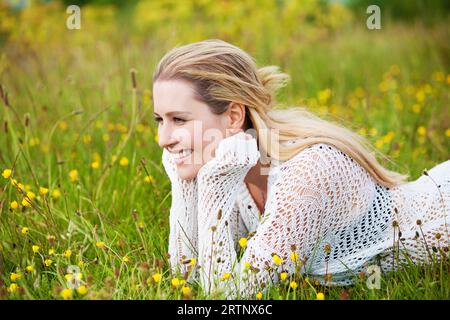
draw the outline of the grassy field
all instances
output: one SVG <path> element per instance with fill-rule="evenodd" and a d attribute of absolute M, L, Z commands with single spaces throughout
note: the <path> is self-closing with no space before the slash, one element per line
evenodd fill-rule
<path fill-rule="evenodd" d="M 388 167 L 416 178 L 424 171 L 449 158 L 450 142 L 449 87 L 449 37 L 448 18 L 425 24 L 418 20 L 406 22 L 384 19 L 382 30 L 368 30 L 360 16 L 342 6 L 322 4 L 317 1 L 293 2 L 214 2 L 203 1 L 163 2 L 142 1 L 135 7 L 84 6 L 81 10 L 82 25 L 80 30 L 67 30 L 65 7 L 58 2 L 42 5 L 35 3 L 23 10 L 15 11 L 0 3 L 0 120 L 0 299 L 200 299 L 221 297 L 206 297 L 196 283 L 185 283 L 178 275 L 171 275 L 168 268 L 167 251 L 169 227 L 170 183 L 163 170 L 156 126 L 152 119 L 152 71 L 163 54 L 176 45 L 218 37 L 239 46 L 254 56 L 260 66 L 274 64 L 291 75 L 292 81 L 279 95 L 279 106 L 304 105 L 325 118 L 342 123 L 363 135 L 393 161 L 382 161 Z M 347 288 L 323 287 L 305 275 L 296 275 L 255 298 L 270 299 L 450 299 L 449 261 L 441 261 L 425 267 L 406 266 L 405 271 L 383 275 L 380 289 L 367 289 L 365 275 L 356 275 L 356 285 Z M 136 77 L 137 87 L 132 86 L 131 75 Z M 78 282 L 78 289 L 70 289 L 73 281 Z"/>

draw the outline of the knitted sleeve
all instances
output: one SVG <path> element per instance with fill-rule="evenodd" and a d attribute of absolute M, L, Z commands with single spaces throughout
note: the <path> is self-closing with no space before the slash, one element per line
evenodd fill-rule
<path fill-rule="evenodd" d="M 254 235 L 248 240 L 245 250 L 241 255 L 235 250 L 228 221 L 235 219 L 236 211 L 233 205 L 239 185 L 248 171 L 257 162 L 259 154 L 256 148 L 256 140 L 242 141 L 230 139 L 219 148 L 218 157 L 212 161 L 198 177 L 199 199 L 198 205 L 199 215 L 199 261 L 203 269 L 201 281 L 207 293 L 218 288 L 223 288 L 228 298 L 254 298 L 255 294 L 278 280 L 278 276 L 281 271 L 295 272 L 299 259 L 305 257 L 310 257 L 316 249 L 320 249 L 319 257 L 324 254 L 320 237 L 329 235 L 339 219 L 336 210 L 343 210 L 349 214 L 352 203 L 352 194 L 358 193 L 358 189 L 365 184 L 370 183 L 370 179 L 364 181 L 363 171 L 339 151 L 320 145 L 315 145 L 299 153 L 281 166 L 276 180 L 269 193 L 264 216 Z"/>
<path fill-rule="evenodd" d="M 170 261 L 172 272 L 180 271 L 182 273 L 188 272 L 187 267 L 186 260 L 197 257 L 198 252 L 197 217 L 197 179 L 185 180 L 179 178 L 174 160 L 168 151 L 164 148 L 162 158 L 162 162 L 166 172 L 171 182 L 172 203 L 171 203 L 169 223 L 170 224 L 169 245 L 168 251 L 170 256 Z"/>

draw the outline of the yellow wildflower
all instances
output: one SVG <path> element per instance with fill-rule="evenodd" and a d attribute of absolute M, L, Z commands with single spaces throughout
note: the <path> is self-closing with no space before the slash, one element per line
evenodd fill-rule
<path fill-rule="evenodd" d="M 30 265 L 26 267 L 26 271 L 30 273 L 32 273 L 34 271 L 34 267 L 31 265 Z"/>
<path fill-rule="evenodd" d="M 298 259 L 298 254 L 296 252 L 292 252 L 290 256 L 290 259 L 294 262 L 296 262 Z"/>
<path fill-rule="evenodd" d="M 72 255 L 72 251 L 69 249 L 65 251 L 64 254 L 65 257 L 70 257 Z"/>
<path fill-rule="evenodd" d="M 22 201 L 22 205 L 25 207 L 29 207 L 31 205 L 31 201 L 27 198 L 24 198 Z"/>
<path fill-rule="evenodd" d="M 34 200 L 36 197 L 36 196 L 33 192 L 29 191 L 29 193 L 28 191 L 26 195 L 30 200 Z"/>
<path fill-rule="evenodd" d="M 5 169 L 2 174 L 3 178 L 8 179 L 9 179 L 12 173 L 12 170 L 10 169 Z"/>
<path fill-rule="evenodd" d="M 59 124 L 59 128 L 62 130 L 66 130 L 68 126 L 67 122 L 65 121 L 61 121 Z"/>
<path fill-rule="evenodd" d="M 186 286 L 183 286 L 181 290 L 182 290 L 183 295 L 188 296 L 191 292 L 191 291 L 190 287 Z"/>
<path fill-rule="evenodd" d="M 35 253 L 39 252 L 40 248 L 39 246 L 35 245 L 32 246 L 32 251 Z"/>
<path fill-rule="evenodd" d="M 242 248 L 245 248 L 247 245 L 247 238 L 243 238 L 245 237 L 241 238 L 240 237 L 239 244 Z"/>
<path fill-rule="evenodd" d="M 250 263 L 246 261 L 244 264 L 245 268 L 246 269 L 250 269 L 251 267 L 251 263 Z"/>
<path fill-rule="evenodd" d="M 13 293 L 15 293 L 19 288 L 19 287 L 16 283 L 12 283 L 8 288 L 8 292 Z"/>
<path fill-rule="evenodd" d="M 61 193 L 58 189 L 54 189 L 52 192 L 52 198 L 56 200 L 56 199 L 60 198 L 61 194 Z"/>
<path fill-rule="evenodd" d="M 177 287 L 180 285 L 180 280 L 177 278 L 173 278 L 171 281 L 172 286 Z"/>
<path fill-rule="evenodd" d="M 105 247 L 105 243 L 101 241 L 95 243 L 96 247 L 100 248 L 104 248 Z"/>
<path fill-rule="evenodd" d="M 279 265 L 280 265 L 284 262 L 283 261 L 279 256 L 275 254 L 274 256 L 273 254 L 273 260 L 274 264 Z"/>
<path fill-rule="evenodd" d="M 71 289 L 65 288 L 67 289 L 62 290 L 60 294 L 61 296 L 64 300 L 68 300 L 72 298 L 73 293 L 72 289 Z"/>
<path fill-rule="evenodd" d="M 25 235 L 29 233 L 29 228 L 25 227 L 23 227 L 21 231 L 21 233 Z"/>
<path fill-rule="evenodd" d="M 87 292 L 87 287 L 85 285 L 81 285 L 81 286 L 77 288 L 77 293 L 81 295 L 85 295 Z"/>
<path fill-rule="evenodd" d="M 129 260 L 128 256 L 124 256 L 122 260 L 125 264 L 126 263 L 130 261 Z"/>
<path fill-rule="evenodd" d="M 417 130 L 417 133 L 421 136 L 425 136 L 427 132 L 426 128 L 423 126 L 419 126 Z"/>
<path fill-rule="evenodd" d="M 298 286 L 298 284 L 294 281 L 293 280 L 290 284 L 290 286 L 294 291 Z"/>
<path fill-rule="evenodd" d="M 259 300 L 261 300 L 263 297 L 262 293 L 260 292 L 259 291 L 256 295 L 256 298 Z"/>
<path fill-rule="evenodd" d="M 41 195 L 46 195 L 49 191 L 49 189 L 44 187 L 41 187 L 40 186 L 39 191 Z"/>
<path fill-rule="evenodd" d="M 144 179 L 145 182 L 148 183 L 152 183 L 154 182 L 154 178 L 150 175 L 151 176 L 146 176 Z"/>
<path fill-rule="evenodd" d="M 420 113 L 421 109 L 421 105 L 419 104 L 414 104 L 412 107 L 412 111 L 415 113 Z"/>
<path fill-rule="evenodd" d="M 286 280 L 288 276 L 287 272 L 283 272 L 281 273 L 280 274 L 280 278 L 282 281 Z"/>
<path fill-rule="evenodd" d="M 152 278 L 154 281 L 156 283 L 160 282 L 162 278 L 162 275 L 159 273 L 157 273 L 153 275 Z"/>
<path fill-rule="evenodd" d="M 221 279 L 221 281 L 225 281 L 229 279 L 231 275 L 229 274 L 231 273 L 224 273 Z"/>
<path fill-rule="evenodd" d="M 16 273 L 12 272 L 10 275 L 10 278 L 12 282 L 15 282 L 20 279 L 22 275 L 20 274 L 22 273 Z"/>
<path fill-rule="evenodd" d="M 52 248 L 48 250 L 48 254 L 50 255 L 54 255 L 55 254 L 55 250 Z"/>
<path fill-rule="evenodd" d="M 72 169 L 69 173 L 70 180 L 73 182 L 76 182 L 78 179 L 78 172 L 75 168 L 73 171 Z"/>
<path fill-rule="evenodd" d="M 329 99 L 331 96 L 331 91 L 330 89 L 326 89 L 318 92 L 318 98 L 321 104 L 325 104 Z"/>
<path fill-rule="evenodd" d="M 12 201 L 10 205 L 10 208 L 13 209 L 17 209 L 18 207 L 19 206 L 17 201 Z"/>
<path fill-rule="evenodd" d="M 100 167 L 100 163 L 97 161 L 95 161 L 91 163 L 91 167 L 94 169 L 98 169 Z"/>
<path fill-rule="evenodd" d="M 129 164 L 129 160 L 125 157 L 122 157 L 119 162 L 120 165 L 123 166 L 127 166 Z"/>
<path fill-rule="evenodd" d="M 44 264 L 48 267 L 52 265 L 53 261 L 50 259 L 46 259 L 44 262 Z"/>
<path fill-rule="evenodd" d="M 447 130 L 446 128 L 445 135 L 448 137 L 450 137 L 450 128 L 448 128 Z"/>
<path fill-rule="evenodd" d="M 191 266 L 195 266 L 196 264 L 196 259 L 195 258 L 191 258 L 189 264 Z"/>
<path fill-rule="evenodd" d="M 317 293 L 317 298 L 316 296 L 317 300 L 324 300 L 325 299 L 325 295 L 321 292 Z"/>

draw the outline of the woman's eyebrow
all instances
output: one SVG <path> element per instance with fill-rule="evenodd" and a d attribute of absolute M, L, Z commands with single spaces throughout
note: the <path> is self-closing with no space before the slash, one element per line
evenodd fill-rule
<path fill-rule="evenodd" d="M 167 116 L 176 115 L 181 115 L 185 114 L 186 115 L 191 114 L 191 112 L 173 111 L 171 112 L 166 113 Z M 154 113 L 154 116 L 160 116 L 156 113 Z"/>

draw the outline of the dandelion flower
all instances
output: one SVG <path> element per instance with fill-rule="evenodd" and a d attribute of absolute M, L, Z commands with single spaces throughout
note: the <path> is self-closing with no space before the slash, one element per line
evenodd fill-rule
<path fill-rule="evenodd" d="M 17 201 L 12 201 L 10 204 L 10 208 L 13 209 L 17 209 L 19 205 Z"/>
<path fill-rule="evenodd" d="M 119 162 L 120 166 L 126 166 L 130 163 L 129 162 L 128 158 L 124 157 L 122 157 Z"/>
<path fill-rule="evenodd" d="M 231 275 L 229 274 L 231 273 L 224 273 L 221 279 L 221 281 L 225 281 L 229 279 Z"/>
<path fill-rule="evenodd" d="M 64 300 L 68 300 L 72 298 L 73 293 L 72 289 L 67 289 L 67 288 L 61 291 L 60 295 Z"/>
<path fill-rule="evenodd" d="M 10 169 L 5 169 L 2 174 L 3 178 L 8 179 L 9 179 L 12 173 L 12 170 Z"/>
<path fill-rule="evenodd" d="M 247 245 L 247 238 L 240 238 L 239 243 L 240 247 L 245 248 Z"/>
<path fill-rule="evenodd" d="M 280 265 L 284 262 L 283 261 L 279 256 L 275 254 L 274 256 L 273 254 L 273 260 L 274 264 L 279 265 Z"/>
<path fill-rule="evenodd" d="M 417 130 L 417 133 L 421 136 L 425 136 L 427 131 L 425 127 L 423 126 L 419 126 Z"/>
<path fill-rule="evenodd" d="M 286 280 L 288 276 L 287 272 L 283 272 L 281 273 L 280 274 L 280 278 L 282 281 Z"/>
<path fill-rule="evenodd" d="M 81 295 L 85 295 L 87 292 L 87 287 L 85 285 L 81 285 L 81 286 L 77 288 L 77 293 Z"/>
<path fill-rule="evenodd" d="M 160 282 L 162 278 L 162 275 L 159 273 L 157 273 L 153 275 L 152 278 L 154 281 L 156 283 Z"/>
<path fill-rule="evenodd" d="M 154 182 L 154 178 L 151 176 L 146 176 L 144 179 L 145 182 L 148 183 L 152 183 Z"/>
<path fill-rule="evenodd" d="M 171 281 L 171 283 L 173 287 L 178 287 L 180 284 L 180 280 L 177 278 L 173 278 Z"/>
<path fill-rule="evenodd" d="M 259 300 L 261 300 L 263 297 L 262 293 L 260 292 L 259 291 L 256 295 L 256 298 Z"/>
<path fill-rule="evenodd" d="M 100 167 L 100 163 L 97 161 L 95 161 L 91 163 L 91 168 L 96 169 L 98 169 Z"/>
<path fill-rule="evenodd" d="M 101 248 L 101 249 L 105 247 L 105 243 L 101 241 L 95 243 L 96 247 Z"/>
<path fill-rule="evenodd" d="M 195 266 L 196 264 L 196 259 L 195 258 L 191 258 L 189 264 L 191 266 Z"/>
<path fill-rule="evenodd" d="M 128 263 L 129 261 L 129 260 L 128 256 L 124 256 L 122 260 L 124 263 Z"/>
<path fill-rule="evenodd" d="M 49 189 L 44 187 L 40 187 L 39 189 L 39 193 L 42 195 L 46 195 L 49 191 Z"/>
<path fill-rule="evenodd" d="M 29 228 L 25 227 L 23 227 L 21 231 L 21 233 L 25 235 L 29 233 Z"/>
<path fill-rule="evenodd" d="M 10 278 L 12 282 L 16 282 L 18 280 L 22 277 L 21 273 L 16 273 L 12 272 L 10 275 Z"/>
<path fill-rule="evenodd" d="M 30 200 L 34 200 L 36 197 L 36 196 L 33 192 L 29 191 L 29 193 L 28 191 L 26 195 Z"/>
<path fill-rule="evenodd" d="M 250 265 L 252 264 L 246 261 L 244 264 L 245 268 L 245 269 L 249 269 L 253 266 Z"/>
<path fill-rule="evenodd" d="M 48 267 L 52 265 L 53 261 L 50 259 L 45 259 L 44 264 Z"/>
<path fill-rule="evenodd" d="M 69 173 L 69 177 L 72 182 L 76 182 L 78 179 L 78 172 L 75 168 L 73 171 L 72 169 Z"/>
<path fill-rule="evenodd" d="M 183 295 L 188 296 L 191 292 L 191 288 L 187 286 L 183 286 L 181 290 L 182 290 Z"/>
<path fill-rule="evenodd" d="M 321 292 L 317 293 L 317 297 L 316 295 L 317 300 L 324 300 L 325 299 L 325 295 Z"/>
<path fill-rule="evenodd" d="M 60 189 L 54 189 L 52 192 L 52 198 L 56 200 L 59 198 L 60 198 L 61 194 L 62 193 L 58 190 Z"/>
<path fill-rule="evenodd" d="M 25 207 L 29 207 L 31 205 L 31 201 L 29 199 L 25 198 L 22 200 L 22 205 Z"/>
<path fill-rule="evenodd" d="M 290 284 L 290 286 L 294 291 L 298 286 L 298 284 L 294 281 L 293 280 Z"/>
<path fill-rule="evenodd" d="M 26 267 L 26 271 L 30 273 L 32 273 L 34 271 L 34 267 L 31 265 L 30 265 Z"/>
<path fill-rule="evenodd" d="M 64 256 L 69 258 L 72 254 L 72 251 L 69 249 L 64 252 Z"/>
<path fill-rule="evenodd" d="M 33 245 L 32 248 L 33 253 L 35 253 L 39 252 L 40 248 L 39 246 L 35 245 Z"/>
<path fill-rule="evenodd" d="M 50 255 L 54 255 L 55 254 L 55 250 L 52 248 L 48 250 L 48 254 Z"/>
<path fill-rule="evenodd" d="M 14 293 L 18 291 L 17 290 L 19 289 L 19 287 L 16 283 L 12 283 L 8 288 L 8 290 L 10 293 Z"/>
<path fill-rule="evenodd" d="M 290 257 L 293 262 L 296 262 L 298 259 L 298 254 L 296 252 L 292 252 Z"/>

